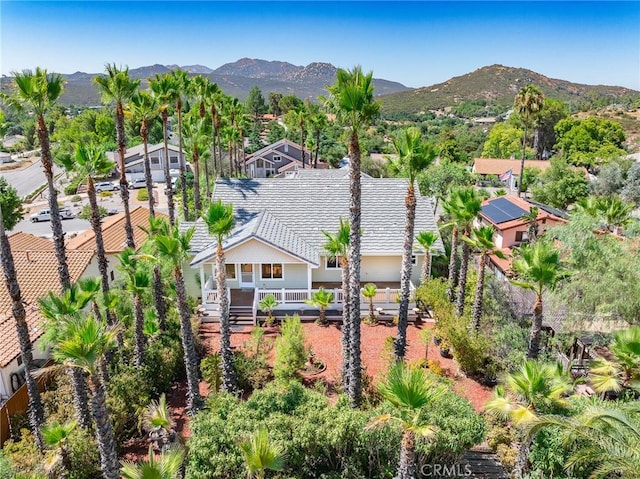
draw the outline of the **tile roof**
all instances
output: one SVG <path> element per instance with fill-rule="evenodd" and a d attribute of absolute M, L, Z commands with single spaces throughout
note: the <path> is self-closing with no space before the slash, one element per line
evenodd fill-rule
<path fill-rule="evenodd" d="M 264 210 L 248 221 L 241 223 L 223 243 L 223 248 L 228 251 L 252 238 L 258 239 L 278 249 L 314 266 L 319 266 L 319 252 L 310 245 L 268 211 Z M 217 245 L 214 243 L 208 248 L 195 256 L 191 264 L 194 266 L 215 256 Z"/>
<path fill-rule="evenodd" d="M 487 174 L 500 175 L 510 170 L 516 176 L 520 174 L 521 160 L 511 159 L 479 158 L 475 158 L 473 168 L 476 174 Z M 525 167 L 536 168 L 543 172 L 551 166 L 551 161 L 535 160 L 525 160 Z"/>
<path fill-rule="evenodd" d="M 496 198 L 491 198 L 486 200 L 481 204 L 484 206 L 492 203 L 491 202 L 499 199 L 506 200 L 515 205 L 523 209 L 527 214 L 533 206 L 538 207 L 538 211 L 537 222 L 549 219 L 560 222 L 566 222 L 564 218 L 554 215 L 547 211 L 548 207 L 544 208 L 540 207 L 540 202 L 535 205 L 524 199 L 514 196 L 503 196 Z M 518 218 L 500 223 L 497 223 L 481 211 L 480 216 L 482 219 L 491 224 L 499 231 L 503 231 L 522 226 L 527 224 L 527 221 L 521 218 Z"/>
<path fill-rule="evenodd" d="M 43 334 L 40 328 L 42 320 L 37 309 L 37 300 L 49 291 L 61 292 L 57 269 L 58 263 L 53 249 L 45 250 L 14 250 L 12 245 L 13 256 L 18 282 L 20 286 L 22 298 L 26 305 L 27 319 L 33 342 Z M 19 354 L 19 348 L 12 310 L 12 302 L 4 283 L 0 287 L 0 368 L 5 366 Z M 93 251 L 67 251 L 67 260 L 71 279 L 74 283 L 81 277 L 91 262 L 94 255 Z M 18 235 L 17 241 L 18 247 L 24 239 Z M 16 240 L 15 235 L 10 235 L 10 242 Z"/>
<path fill-rule="evenodd" d="M 196 254 L 215 244 L 215 240 L 209 235 L 207 226 L 202 218 L 198 218 L 195 222 L 188 222 L 184 221 L 179 224 L 179 231 L 183 233 L 193 226 L 194 232 L 190 245 L 190 253 Z"/>
<path fill-rule="evenodd" d="M 238 224 L 243 224 L 255 218 L 264 210 L 291 232 L 316 251 L 313 255 L 322 253 L 326 239 L 322 231 L 336 231 L 340 218 L 349 219 L 349 178 L 308 178 L 246 179 L 220 179 L 216 183 L 214 198 L 233 204 Z M 365 255 L 387 254 L 394 255 L 402 253 L 405 217 L 405 199 L 407 184 L 405 179 L 379 179 L 362 177 L 362 227 L 363 231 L 361 251 Z M 438 231 L 433 213 L 433 203 L 429 197 L 417 196 L 415 231 Z M 439 239 L 435 251 L 444 252 L 443 244 Z"/>
<path fill-rule="evenodd" d="M 30 250 L 28 251 L 41 250 L 54 250 L 54 245 L 52 241 L 45 238 L 43 238 L 27 233 L 20 231 L 12 233 L 8 236 L 12 251 L 23 251 Z"/>
<path fill-rule="evenodd" d="M 138 159 L 143 157 L 144 153 L 144 145 L 142 142 L 141 144 L 127 148 L 125 152 L 125 162 L 127 166 L 130 166 L 130 162 Z M 148 153 L 150 154 L 156 151 L 164 149 L 164 143 L 160 143 L 156 144 L 152 144 L 148 145 Z M 113 161 L 117 160 L 119 153 L 118 151 L 113 151 L 106 154 L 107 158 Z M 179 152 L 179 148 L 176 146 L 169 143 L 167 148 L 171 151 L 175 152 Z"/>
<path fill-rule="evenodd" d="M 324 169 L 320 168 L 316 169 L 299 169 L 293 172 L 286 172 L 277 176 L 291 179 L 303 179 L 326 178 L 349 178 L 349 167 L 344 168 L 330 169 Z M 371 178 L 371 176 L 365 173 L 361 173 L 362 178 Z"/>
<path fill-rule="evenodd" d="M 125 216 L 123 212 L 103 219 L 102 226 L 103 239 L 106 253 L 113 254 L 122 252 L 126 247 Z M 139 248 L 146 239 L 147 235 L 140 227 L 146 228 L 149 224 L 149 209 L 139 206 L 130 211 L 131 220 L 136 248 Z M 67 250 L 95 250 L 95 236 L 92 229 L 88 229 L 67 241 Z M 156 212 L 156 216 L 168 218 L 168 216 L 162 213 Z"/>

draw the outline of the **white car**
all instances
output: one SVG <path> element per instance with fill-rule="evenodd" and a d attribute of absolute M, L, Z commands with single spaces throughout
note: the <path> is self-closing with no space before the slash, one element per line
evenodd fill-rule
<path fill-rule="evenodd" d="M 129 181 L 128 185 L 129 189 L 133 189 L 144 188 L 146 187 L 146 179 L 144 178 L 140 178 Z"/>
<path fill-rule="evenodd" d="M 100 193 L 104 191 L 115 191 L 119 190 L 119 185 L 115 183 L 109 182 L 103 182 L 95 184 L 95 188 L 96 192 Z"/>
<path fill-rule="evenodd" d="M 31 216 L 30 219 L 33 222 L 47 221 L 51 221 L 51 214 L 49 209 L 44 209 L 39 212 Z M 59 211 L 59 215 L 61 219 L 71 219 L 75 217 L 72 211 L 68 208 L 61 208 Z"/>

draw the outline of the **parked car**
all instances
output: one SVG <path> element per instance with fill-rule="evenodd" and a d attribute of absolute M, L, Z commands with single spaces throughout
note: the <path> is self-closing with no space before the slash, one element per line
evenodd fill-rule
<path fill-rule="evenodd" d="M 115 183 L 109 182 L 103 182 L 95 184 L 95 188 L 96 192 L 100 193 L 104 191 L 115 191 L 119 190 L 119 185 Z"/>
<path fill-rule="evenodd" d="M 146 182 L 145 178 L 140 178 L 132 180 L 130 180 L 128 185 L 129 189 L 137 189 L 146 187 Z"/>
<path fill-rule="evenodd" d="M 49 221 L 51 220 L 51 214 L 49 209 L 44 209 L 39 212 L 31 216 L 30 219 L 32 222 Z M 68 208 L 61 208 L 59 211 L 60 218 L 64 220 L 65 219 L 71 219 L 75 217 L 72 211 Z"/>

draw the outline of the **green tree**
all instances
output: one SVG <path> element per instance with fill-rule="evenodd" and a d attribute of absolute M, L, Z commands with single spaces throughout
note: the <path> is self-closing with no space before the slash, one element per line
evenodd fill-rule
<path fill-rule="evenodd" d="M 588 182 L 586 178 L 583 170 L 572 168 L 567 163 L 560 159 L 552 159 L 550 168 L 545 171 L 540 177 L 543 185 L 533 188 L 533 197 L 536 201 L 556 207 L 561 209 L 565 209 L 580 199 L 586 197 L 589 192 Z"/>
<path fill-rule="evenodd" d="M 12 303 L 12 309 L 20 350 L 20 356 L 25 368 L 25 378 L 29 399 L 29 419 L 31 430 L 34 435 L 38 449 L 41 453 L 44 448 L 43 441 L 40 429 L 44 422 L 44 410 L 37 382 L 31 372 L 33 367 L 32 344 L 26 318 L 26 314 L 10 245 L 4 226 L 3 208 L 0 208 L 0 258 L 4 274 L 5 284 Z"/>
<path fill-rule="evenodd" d="M 350 323 L 351 319 L 349 308 L 350 304 L 349 298 L 350 294 L 349 270 L 348 257 L 350 234 L 350 230 L 349 223 L 344 221 L 341 216 L 339 220 L 340 224 L 336 233 L 331 233 L 323 230 L 323 234 L 327 240 L 323 246 L 325 252 L 329 258 L 334 260 L 340 264 L 341 272 L 341 285 L 343 298 L 342 303 L 342 323 L 341 334 L 343 360 L 342 367 L 343 389 L 348 391 L 349 371 L 349 366 L 351 359 Z"/>
<path fill-rule="evenodd" d="M 206 123 L 198 117 L 191 115 L 187 115 L 183 124 L 184 145 L 186 154 L 191 158 L 194 169 L 194 177 L 193 194 L 195 214 L 198 217 L 202 209 L 202 204 L 200 188 L 200 160 L 203 159 L 206 161 L 206 157 L 209 153 L 208 146 L 208 142 L 209 134 Z"/>
<path fill-rule="evenodd" d="M 522 130 L 516 126 L 506 122 L 495 124 L 490 131 L 484 144 L 481 156 L 485 158 L 509 158 L 514 157 L 521 153 L 522 143 Z"/>
<path fill-rule="evenodd" d="M 305 303 L 315 307 L 319 308 L 319 324 L 327 324 L 326 315 L 326 308 L 332 304 L 334 299 L 333 293 L 327 291 L 321 286 L 317 292 L 312 293 L 311 298 L 305 301 Z"/>
<path fill-rule="evenodd" d="M 522 155 L 520 173 L 520 178 L 524 178 L 524 169 L 526 149 L 527 131 L 532 122 L 543 108 L 544 104 L 544 96 L 537 85 L 529 84 L 520 89 L 514 100 L 514 111 L 519 114 L 523 123 L 524 129 L 522 145 Z M 519 185 L 518 195 L 522 195 L 523 191 L 522 181 Z"/>
<path fill-rule="evenodd" d="M 434 425 L 425 423 L 423 418 L 422 411 L 431 407 L 445 392 L 444 386 L 438 384 L 432 379 L 428 378 L 424 370 L 414 367 L 407 367 L 402 363 L 398 363 L 391 368 L 384 381 L 378 385 L 378 391 L 382 397 L 393 405 L 396 411 L 396 415 L 386 414 L 375 419 L 368 427 L 372 427 L 390 420 L 398 421 L 402 426 L 403 431 L 398 469 L 395 477 L 399 479 L 411 479 L 416 477 L 416 437 L 431 439 L 436 435 L 437 429 Z"/>
<path fill-rule="evenodd" d="M 303 331 L 300 319 L 298 315 L 287 316 L 281 325 L 281 335 L 276 339 L 275 348 L 274 373 L 276 379 L 284 381 L 290 381 L 298 377 L 298 371 L 303 368 L 309 356 L 309 349 L 306 345 Z"/>
<path fill-rule="evenodd" d="M 518 280 L 511 281 L 516 285 L 533 291 L 536 295 L 527 358 L 537 358 L 540 348 L 540 339 L 543 317 L 543 293 L 545 289 L 553 290 L 559 281 L 565 278 L 567 274 L 560 258 L 560 251 L 547 241 L 539 241 L 531 245 L 527 244 L 516 249 L 512 268 Z"/>
<path fill-rule="evenodd" d="M 273 115 L 278 116 L 282 113 L 279 104 L 280 100 L 283 98 L 283 94 L 275 92 L 269 92 L 269 110 Z"/>
<path fill-rule="evenodd" d="M 0 207 L 2 211 L 2 216 L 5 229 L 11 231 L 16 224 L 23 219 L 24 213 L 22 207 L 22 200 L 18 195 L 16 189 L 10 185 L 4 177 L 0 177 Z"/>
<path fill-rule="evenodd" d="M 191 413 L 195 413 L 202 407 L 203 402 L 199 392 L 199 368 L 191 320 L 191 314 L 186 295 L 182 265 L 189 255 L 189 246 L 195 230 L 192 228 L 183 233 L 179 232 L 178 228 L 174 226 L 165 234 L 158 234 L 153 237 L 159 255 L 171 263 L 178 305 L 181 335 L 188 386 L 187 398 L 187 408 Z"/>
<path fill-rule="evenodd" d="M 473 229 L 469 238 L 463 236 L 463 239 L 473 250 L 478 252 L 480 256 L 478 270 L 478 275 L 474 302 L 472 312 L 472 326 L 474 330 L 479 331 L 483 309 L 483 300 L 484 288 L 485 268 L 489 255 L 494 254 L 500 258 L 504 258 L 504 254 L 497 248 L 493 240 L 495 230 L 493 226 L 481 226 L 483 227 Z"/>
<path fill-rule="evenodd" d="M 545 98 L 543 107 L 537 114 L 534 122 L 535 130 L 534 143 L 535 159 L 540 160 L 544 160 L 546 155 L 550 154 L 556 143 L 556 137 L 554 127 L 559 121 L 569 116 L 569 110 L 563 101 L 555 99 Z"/>
<path fill-rule="evenodd" d="M 624 388 L 633 388 L 640 391 L 640 326 L 633 326 L 628 329 L 614 333 L 613 340 L 608 348 L 611 352 L 613 357 L 609 359 L 601 357 L 593 361 L 590 371 L 590 381 L 596 391 L 601 393 L 611 391 L 619 392 Z"/>
<path fill-rule="evenodd" d="M 125 229 L 128 247 L 135 247 L 134 237 L 130 214 L 129 203 L 129 191 L 125 171 L 126 138 L 125 134 L 124 111 L 124 107 L 131 99 L 138 89 L 141 80 L 130 79 L 128 67 L 123 68 L 119 68 L 114 64 L 105 64 L 106 76 L 100 76 L 94 77 L 94 82 L 98 87 L 105 103 L 115 102 L 115 113 L 116 133 L 118 148 L 118 167 L 120 171 L 120 191 L 122 199 L 125 217 Z"/>
<path fill-rule="evenodd" d="M 439 237 L 437 233 L 430 231 L 421 231 L 416 236 L 416 240 L 424 252 L 424 257 L 421 278 L 421 282 L 424 283 L 430 279 L 432 252 L 433 248 Z"/>
<path fill-rule="evenodd" d="M 274 444 L 269 441 L 267 430 L 263 428 L 259 428 L 250 438 L 243 440 L 240 444 L 240 448 L 247 470 L 249 479 L 264 479 L 267 470 L 276 471 L 282 471 L 284 468 L 284 450 L 282 446 Z"/>
<path fill-rule="evenodd" d="M 405 225 L 401 271 L 401 285 L 398 328 L 398 335 L 395 342 L 395 354 L 396 360 L 404 360 L 406 345 L 406 333 L 408 321 L 408 309 L 410 297 L 410 283 L 412 264 L 413 244 L 415 240 L 414 232 L 416 203 L 415 186 L 417 175 L 428 167 L 433 161 L 436 155 L 435 150 L 427 143 L 422 140 L 421 131 L 417 128 L 412 127 L 401 131 L 393 139 L 394 147 L 397 153 L 397 160 L 389 160 L 393 172 L 398 176 L 406 177 L 408 181 L 407 192 L 405 198 L 406 211 L 405 216 Z"/>
<path fill-rule="evenodd" d="M 469 171 L 465 165 L 446 161 L 441 161 L 437 164 L 433 164 L 422 173 L 418 175 L 417 179 L 422 195 L 435 198 L 434 212 L 436 210 L 439 200 L 447 197 L 450 191 L 456 188 L 472 186 L 475 182 L 475 175 Z"/>
<path fill-rule="evenodd" d="M 360 163 L 361 155 L 359 137 L 360 131 L 378 115 L 381 105 L 374 100 L 372 79 L 373 73 L 364 74 L 358 65 L 350 71 L 338 69 L 336 73 L 336 82 L 328 87 L 329 97 L 324 100 L 325 105 L 335 114 L 338 122 L 346 128 L 348 137 L 348 146 L 350 161 L 350 214 L 349 270 L 350 292 L 360 291 L 360 272 L 361 260 L 360 256 L 361 216 L 360 210 L 361 202 L 361 180 Z M 353 407 L 358 407 L 361 401 L 362 389 L 360 341 L 360 294 L 350 294 L 350 345 L 351 353 L 349 389 L 349 396 Z"/>
<path fill-rule="evenodd" d="M 259 116 L 267 112 L 267 106 L 264 98 L 262 93 L 260 89 L 257 85 L 254 85 L 249 92 L 247 97 L 245 100 L 245 106 L 247 111 L 257 120 Z"/>
<path fill-rule="evenodd" d="M 49 129 L 45 120 L 45 115 L 50 112 L 62 94 L 64 82 L 61 75 L 53 73 L 49 74 L 46 69 L 38 68 L 34 71 L 28 70 L 13 73 L 16 89 L 14 95 L 10 97 L 2 97 L 8 100 L 10 106 L 19 110 L 28 109 L 36 115 L 36 131 L 40 145 L 41 155 L 41 161 L 47 182 L 49 201 L 49 208 L 51 212 L 51 224 L 58 268 L 59 279 L 63 288 L 70 286 L 70 276 L 65 251 L 64 237 L 57 198 L 57 191 L 54 185 L 53 164 L 49 136 Z"/>
<path fill-rule="evenodd" d="M 225 258 L 223 246 L 224 239 L 232 232 L 235 222 L 232 204 L 223 204 L 221 199 L 211 203 L 205 214 L 202 218 L 207 225 L 209 234 L 217 239 L 216 260 L 216 286 L 220 310 L 220 352 L 222 360 L 222 370 L 223 390 L 229 392 L 235 392 L 237 388 L 237 380 L 231 347 L 231 334 L 229 314 L 229 300 L 227 293 Z"/>

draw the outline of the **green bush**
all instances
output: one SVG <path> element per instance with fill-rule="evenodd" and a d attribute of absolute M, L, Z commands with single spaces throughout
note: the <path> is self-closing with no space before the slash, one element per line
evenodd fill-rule
<path fill-rule="evenodd" d="M 303 367 L 309 356 L 309 349 L 306 345 L 303 331 L 300 319 L 298 315 L 287 316 L 281 325 L 281 335 L 276 339 L 275 350 L 274 374 L 277 379 L 286 381 L 294 379 L 298 377 L 298 371 Z"/>
<path fill-rule="evenodd" d="M 234 351 L 234 363 L 236 370 L 239 389 L 246 393 L 262 388 L 274 378 L 274 374 L 265 361 L 257 357 L 246 354 L 244 351 Z"/>
<path fill-rule="evenodd" d="M 109 198 L 113 196 L 113 192 L 111 191 L 102 191 L 99 193 L 99 197 L 102 198 Z"/>
<path fill-rule="evenodd" d="M 186 479 L 202 479 L 215 477 L 246 478 L 245 468 L 237 443 L 260 427 L 267 427 L 271 441 L 284 446 L 286 458 L 285 469 L 277 478 L 390 478 L 394 475 L 398 460 L 401 436 L 401 429 L 397 423 L 389 422 L 372 429 L 365 428 L 372 419 L 390 411 L 392 406 L 388 403 L 377 408 L 368 410 L 351 409 L 347 397 L 341 395 L 333 406 L 323 394 L 307 388 L 296 382 L 286 383 L 272 382 L 262 390 L 258 390 L 245 402 L 227 394 L 219 394 L 208 401 L 209 409 L 198 414 L 192 421 L 186 475 Z M 422 465 L 431 462 L 456 460 L 463 451 L 482 440 L 484 433 L 484 420 L 476 414 L 469 402 L 448 391 L 434 406 L 433 410 L 423 412 L 439 429 L 433 443 L 418 442 L 418 460 Z"/>
<path fill-rule="evenodd" d="M 16 472 L 9 458 L 1 448 L 0 451 L 0 479 L 12 479 L 16 476 Z"/>
<path fill-rule="evenodd" d="M 28 474 L 36 472 L 41 472 L 41 456 L 37 448 L 32 433 L 27 429 L 22 429 L 16 435 L 20 439 L 10 439 L 6 441 L 3 447 L 4 455 L 9 459 L 15 470 L 18 474 Z"/>
<path fill-rule="evenodd" d="M 137 196 L 137 200 L 140 201 L 148 201 L 149 199 L 149 197 L 148 192 L 146 188 L 141 188 L 143 189 L 138 189 Z"/>
<path fill-rule="evenodd" d="M 82 197 L 79 195 L 75 195 L 71 197 L 70 201 L 74 203 L 77 203 L 82 201 Z"/>
<path fill-rule="evenodd" d="M 88 203 L 82 207 L 81 211 L 78 215 L 79 218 L 87 220 L 90 218 L 91 214 L 91 207 Z M 106 217 L 108 213 L 106 209 L 107 208 L 101 207 L 103 206 L 98 206 L 98 209 L 100 217 L 102 218 Z"/>
<path fill-rule="evenodd" d="M 65 195 L 75 195 L 81 183 L 81 178 L 79 177 L 71 180 L 69 184 L 64 188 L 64 191 Z"/>

